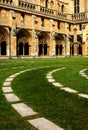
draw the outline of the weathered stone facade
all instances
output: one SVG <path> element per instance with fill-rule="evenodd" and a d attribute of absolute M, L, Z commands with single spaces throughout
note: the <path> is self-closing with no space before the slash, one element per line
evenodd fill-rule
<path fill-rule="evenodd" d="M 79 2 L 76 1 L 78 0 L 0 0 L 0 57 L 5 57 L 9 58 L 16 57 L 41 57 L 66 56 L 77 56 L 79 55 L 88 56 L 88 15 L 87 10 L 88 0 L 79 0 Z"/>

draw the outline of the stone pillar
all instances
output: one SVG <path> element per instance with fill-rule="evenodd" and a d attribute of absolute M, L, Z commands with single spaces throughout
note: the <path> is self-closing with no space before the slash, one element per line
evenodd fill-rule
<path fill-rule="evenodd" d="M 8 54 L 10 60 L 12 57 L 12 28 L 11 27 L 7 28 L 9 29 L 9 49 Z"/>
<path fill-rule="evenodd" d="M 49 55 L 51 56 L 55 56 L 55 37 L 53 32 L 51 32 L 50 35 L 50 50 Z"/>
<path fill-rule="evenodd" d="M 78 43 L 74 43 L 74 56 L 77 56 L 78 54 Z"/>
<path fill-rule="evenodd" d="M 12 51 L 12 56 L 16 57 L 17 56 L 16 53 L 17 52 L 16 47 L 17 46 L 16 43 L 17 45 L 16 40 L 16 35 L 14 36 L 12 36 L 12 49 L 11 47 Z"/>
<path fill-rule="evenodd" d="M 69 36 L 67 35 L 65 35 L 65 44 L 64 48 L 65 46 L 64 50 L 65 48 L 65 53 L 64 53 L 66 58 L 67 57 L 70 55 L 70 45 Z"/>
<path fill-rule="evenodd" d="M 68 36 L 67 39 L 67 54 L 65 55 L 70 56 L 70 41 Z"/>

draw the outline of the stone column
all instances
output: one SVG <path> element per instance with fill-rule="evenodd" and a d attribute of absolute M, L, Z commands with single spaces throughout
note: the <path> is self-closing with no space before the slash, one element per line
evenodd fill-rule
<path fill-rule="evenodd" d="M 52 31 L 50 34 L 50 50 L 49 55 L 51 56 L 55 56 L 55 36 L 53 35 L 55 35 Z"/>
<path fill-rule="evenodd" d="M 14 36 L 12 36 L 12 56 L 16 56 L 15 57 L 17 56 L 16 53 L 17 52 L 16 47 L 17 46 L 16 43 L 17 45 L 16 40 L 16 35 Z"/>
<path fill-rule="evenodd" d="M 11 50 L 12 52 L 12 28 L 11 27 L 7 28 L 9 29 L 9 59 L 13 58 L 12 57 Z"/>
<path fill-rule="evenodd" d="M 78 54 L 78 43 L 76 41 L 74 44 L 74 56 L 77 56 Z"/>
<path fill-rule="evenodd" d="M 70 43 L 69 36 L 67 36 L 67 56 L 70 56 Z"/>

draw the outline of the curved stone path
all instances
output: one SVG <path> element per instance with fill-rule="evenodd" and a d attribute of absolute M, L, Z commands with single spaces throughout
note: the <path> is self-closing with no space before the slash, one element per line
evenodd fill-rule
<path fill-rule="evenodd" d="M 8 77 L 3 84 L 2 90 L 6 99 L 7 99 L 7 101 L 11 103 L 11 105 L 22 117 L 31 116 L 38 114 L 38 113 L 34 111 L 31 107 L 27 106 L 25 103 L 21 102 L 20 98 L 15 95 L 11 86 L 11 83 L 15 77 L 25 72 L 30 71 L 41 68 L 47 68 L 45 67 L 40 67 L 38 68 L 29 69 L 22 71 L 21 71 L 18 73 L 16 73 Z M 43 117 L 39 117 L 41 118 L 31 119 L 33 120 L 28 120 L 29 123 L 33 125 L 33 126 L 39 130 L 63 130 L 65 129 L 61 128 L 50 121 Z"/>
<path fill-rule="evenodd" d="M 78 73 L 81 75 L 81 76 L 87 79 L 88 79 L 88 75 L 85 74 L 85 71 L 88 69 L 86 68 L 82 70 Z"/>
<path fill-rule="evenodd" d="M 13 70 L 11 69 L 20 69 L 24 67 L 25 66 L 18 66 L 20 67 L 16 67 L 8 68 L 0 69 L 0 73 L 2 71 L 10 70 L 9 69 Z"/>
<path fill-rule="evenodd" d="M 85 98 L 87 98 L 88 100 L 88 94 L 79 93 L 79 92 L 75 90 L 68 87 L 64 87 L 61 83 L 55 81 L 55 80 L 52 75 L 53 73 L 60 70 L 65 69 L 65 67 L 62 68 L 53 70 L 48 73 L 47 76 L 48 81 L 52 83 L 55 87 L 59 87 L 60 89 L 70 93 L 74 93 L 79 96 Z M 85 73 L 84 74 L 85 70 L 88 70 L 86 69 L 84 69 L 79 72 L 83 77 L 85 77 L 87 80 L 88 78 L 88 77 Z"/>

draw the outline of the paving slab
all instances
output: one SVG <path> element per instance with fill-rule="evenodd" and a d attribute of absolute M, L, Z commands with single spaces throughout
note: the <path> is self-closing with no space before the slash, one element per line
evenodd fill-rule
<path fill-rule="evenodd" d="M 15 104 L 12 104 L 12 107 L 23 117 L 35 115 L 38 113 L 34 111 L 30 108 L 30 107 L 23 103 L 19 103 Z"/>
<path fill-rule="evenodd" d="M 77 95 L 79 95 L 79 96 L 84 98 L 88 98 L 88 95 L 86 94 L 81 94 L 83 93 Z"/>
<path fill-rule="evenodd" d="M 4 93 L 13 92 L 12 88 L 10 87 L 2 87 L 2 89 Z"/>
<path fill-rule="evenodd" d="M 54 77 L 50 76 L 47 76 L 48 79 L 52 79 Z"/>
<path fill-rule="evenodd" d="M 50 121 L 42 117 L 43 118 L 32 119 L 34 120 L 28 120 L 29 123 L 33 125 L 33 126 L 39 130 L 63 130 L 65 129 L 61 128 Z"/>
<path fill-rule="evenodd" d="M 7 81 L 3 83 L 3 86 L 10 86 L 11 84 L 11 82 L 7 82 Z"/>
<path fill-rule="evenodd" d="M 56 87 L 63 87 L 63 85 L 58 82 L 53 82 L 55 83 L 51 83 Z"/>
<path fill-rule="evenodd" d="M 13 102 L 20 101 L 20 100 L 14 93 L 10 93 L 8 94 L 4 94 L 6 98 L 9 102 Z"/>
<path fill-rule="evenodd" d="M 84 77 L 88 75 L 84 74 L 82 74 L 83 77 L 84 75 Z"/>
<path fill-rule="evenodd" d="M 7 82 L 12 81 L 14 79 L 10 77 L 11 78 L 8 78 L 4 81 Z"/>
<path fill-rule="evenodd" d="M 68 87 L 63 87 L 65 88 L 60 88 L 63 90 L 70 93 L 79 93 L 77 91 L 72 89 Z"/>
<path fill-rule="evenodd" d="M 53 79 L 48 79 L 49 82 L 55 82 L 55 80 Z"/>
<path fill-rule="evenodd" d="M 51 76 L 52 74 L 50 71 L 47 75 L 47 76 Z"/>

